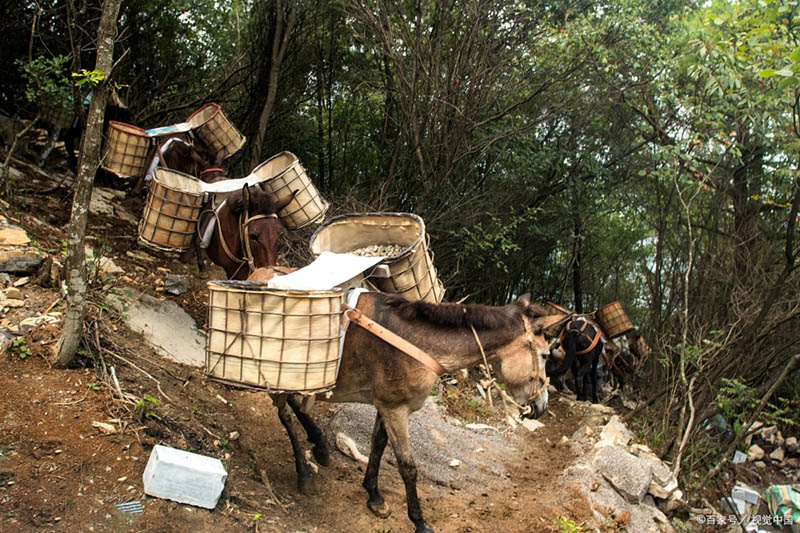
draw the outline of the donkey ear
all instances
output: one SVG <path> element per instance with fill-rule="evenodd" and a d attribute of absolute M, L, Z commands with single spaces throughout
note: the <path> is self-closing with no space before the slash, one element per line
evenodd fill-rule
<path fill-rule="evenodd" d="M 243 205 L 244 209 L 249 210 L 250 202 L 250 193 L 248 184 L 244 184 L 242 190 L 242 195 Z"/>
<path fill-rule="evenodd" d="M 281 211 L 283 209 L 294 199 L 299 190 L 294 190 L 289 196 L 279 199 L 275 201 L 275 212 Z"/>
<path fill-rule="evenodd" d="M 521 306 L 525 308 L 526 308 L 530 305 L 531 301 L 531 297 L 530 293 L 525 293 L 519 297 L 517 303 Z"/>

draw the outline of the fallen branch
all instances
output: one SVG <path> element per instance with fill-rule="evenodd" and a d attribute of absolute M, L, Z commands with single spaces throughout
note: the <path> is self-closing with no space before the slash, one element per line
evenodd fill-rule
<path fill-rule="evenodd" d="M 259 472 L 262 480 L 262 482 L 266 488 L 267 494 L 284 512 L 288 514 L 287 510 L 277 497 L 273 490 L 269 479 L 265 470 L 261 468 Z"/>
<path fill-rule="evenodd" d="M 162 395 L 165 398 L 169 401 L 174 403 L 174 401 L 162 390 L 160 385 L 160 381 L 124 357 L 106 348 L 102 347 L 102 351 L 112 356 L 117 358 L 126 363 L 141 373 L 155 382 L 158 390 Z"/>

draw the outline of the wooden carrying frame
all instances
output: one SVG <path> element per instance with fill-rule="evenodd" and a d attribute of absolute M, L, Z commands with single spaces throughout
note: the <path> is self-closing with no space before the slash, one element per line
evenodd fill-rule
<path fill-rule="evenodd" d="M 620 302 L 614 301 L 596 310 L 594 314 L 597 322 L 605 334 L 610 339 L 620 336 L 634 329 L 633 325 L 628 318 Z"/>
<path fill-rule="evenodd" d="M 277 392 L 294 392 L 309 393 L 329 390 L 335 385 L 340 359 L 339 349 L 342 290 L 308 291 L 269 289 L 265 283 L 252 281 L 209 281 L 208 330 L 206 352 L 206 371 L 212 379 L 228 383 Z"/>
<path fill-rule="evenodd" d="M 312 236 L 310 242 L 310 250 L 316 257 L 324 251 L 339 253 L 348 253 L 354 250 L 373 245 L 394 244 L 402 246 L 404 251 L 393 257 L 385 258 L 380 264 L 387 266 L 389 271 L 388 277 L 371 277 L 370 279 L 380 291 L 399 294 L 410 300 L 421 300 L 433 303 L 442 302 L 445 290 L 434 267 L 433 254 L 429 253 L 427 236 L 422 218 L 416 215 L 407 213 L 368 213 L 337 216 L 325 222 Z"/>
<path fill-rule="evenodd" d="M 145 130 L 129 124 L 114 121 L 110 121 L 107 128 L 101 167 L 121 177 L 137 177 L 141 175 L 145 168 L 151 143 L 151 139 L 145 134 Z"/>
<path fill-rule="evenodd" d="M 226 117 L 217 103 L 208 103 L 191 115 L 186 121 L 194 132 L 207 147 L 214 153 L 218 153 L 224 149 L 227 157 L 231 156 L 245 144 L 246 139 Z"/>
<path fill-rule="evenodd" d="M 275 201 L 288 197 L 294 190 L 298 191 L 292 201 L 278 213 L 281 222 L 289 229 L 299 229 L 322 221 L 329 206 L 328 202 L 323 199 L 295 155 L 290 152 L 284 151 L 272 157 L 255 168 L 250 174 L 258 176 L 262 180 L 260 184 L 262 188 Z"/>
<path fill-rule="evenodd" d="M 147 201 L 139 225 L 139 241 L 146 246 L 162 251 L 175 252 L 182 252 L 190 249 L 204 199 L 200 181 L 192 176 L 165 168 L 159 167 L 155 170 L 153 182 L 148 193 Z"/>

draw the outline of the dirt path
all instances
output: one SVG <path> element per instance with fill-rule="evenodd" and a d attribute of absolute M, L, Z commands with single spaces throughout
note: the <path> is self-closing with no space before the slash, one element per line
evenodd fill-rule
<path fill-rule="evenodd" d="M 0 531 L 196 532 L 296 532 L 411 531 L 402 481 L 388 451 L 381 470 L 380 487 L 394 514 L 382 521 L 366 510 L 362 465 L 334 450 L 331 467 L 320 469 L 315 496 L 301 496 L 296 489 L 296 474 L 288 440 L 268 396 L 208 381 L 202 371 L 160 359 L 104 304 L 104 295 L 113 290 L 114 282 L 99 289 L 91 307 L 90 333 L 73 370 L 52 370 L 44 358 L 60 334 L 59 325 L 39 327 L 25 334 L 26 356 L 12 350 L 2 354 L 4 368 L 0 375 Z M 477 398 L 470 380 L 443 383 L 422 413 L 412 416 L 412 436 L 420 473 L 418 486 L 425 518 L 438 533 L 463 533 L 496 530 L 509 532 L 558 531 L 553 521 L 565 516 L 579 523 L 591 515 L 584 497 L 558 485 L 558 476 L 577 458 L 574 449 L 562 441 L 597 414 L 587 407 L 551 399 L 551 414 L 541 418 L 546 425 L 532 434 L 521 428 L 511 431 L 501 414 L 489 412 Z M 153 445 L 162 444 L 220 458 L 229 472 L 226 489 L 215 511 L 209 511 L 144 496 L 141 476 Z M 188 275 L 192 287 L 184 296 L 168 297 L 186 309 L 203 328 L 205 320 L 206 280 L 199 277 L 192 263 L 135 253 L 136 225 L 109 217 L 90 217 L 91 244 L 102 248 L 125 271 L 118 280 L 163 298 L 158 289 L 167 272 Z M 57 257 L 61 249 L 63 210 L 69 191 L 61 187 L 43 196 L 30 191 L 28 209 L 8 212 L 12 222 L 25 228 L 38 247 Z M 333 451 L 336 431 L 347 431 L 366 455 L 372 412 L 319 403 L 312 409 Z M 6 309 L 1 319 L 4 328 L 46 310 L 64 312 L 57 290 L 29 284 L 21 288 L 26 301 L 22 308 Z M 116 503 L 141 501 L 142 514 L 127 514 L 116 509 Z M 264 469 L 280 502 L 269 501 L 260 473 Z M 498 429 L 467 429 L 464 422 L 491 423 Z M 133 199 L 125 203 L 134 212 L 141 200 Z M 459 467 L 448 466 L 453 457 L 462 461 Z M 214 266 L 210 277 L 221 277 L 221 271 Z"/>

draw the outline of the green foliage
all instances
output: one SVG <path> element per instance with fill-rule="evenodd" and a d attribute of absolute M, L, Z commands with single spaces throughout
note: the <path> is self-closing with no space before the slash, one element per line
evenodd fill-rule
<path fill-rule="evenodd" d="M 33 354 L 27 345 L 24 337 L 17 337 L 12 340 L 11 345 L 11 349 L 12 353 L 16 354 L 20 359 L 24 359 Z"/>
<path fill-rule="evenodd" d="M 145 394 L 144 397 L 138 400 L 135 406 L 135 410 L 138 412 L 141 419 L 146 419 L 153 415 L 153 414 L 160 403 L 160 400 L 148 394 Z"/>
<path fill-rule="evenodd" d="M 91 382 L 87 384 L 87 388 L 94 391 L 100 391 L 100 386 L 99 384 L 94 382 Z"/>
<path fill-rule="evenodd" d="M 584 531 L 583 527 L 579 525 L 572 519 L 564 516 L 560 516 L 553 520 L 553 525 L 559 529 L 559 533 L 576 533 Z"/>
<path fill-rule="evenodd" d="M 68 108 L 71 102 L 71 90 L 64 74 L 65 64 L 69 61 L 67 57 L 59 55 L 55 57 L 38 57 L 30 62 L 18 59 L 15 62 L 26 85 L 24 93 L 26 100 L 30 103 L 50 106 L 57 109 Z"/>
<path fill-rule="evenodd" d="M 757 390 L 747 385 L 740 377 L 730 379 L 722 377 L 722 385 L 716 398 L 716 403 L 725 419 L 730 423 L 737 435 L 742 432 L 747 421 L 760 402 L 760 397 Z M 767 403 L 760 416 L 760 420 L 767 425 L 779 425 L 795 426 L 800 424 L 800 413 L 793 401 L 779 396 L 776 401 Z"/>
<path fill-rule="evenodd" d="M 78 72 L 73 72 L 71 75 L 73 79 L 73 84 L 79 87 L 85 84 L 92 88 L 96 87 L 105 80 L 105 74 L 101 71 L 96 69 L 89 71 L 85 69 L 82 69 Z"/>

